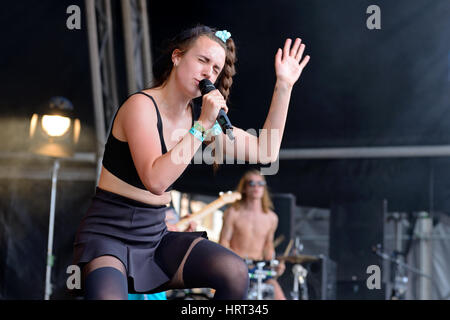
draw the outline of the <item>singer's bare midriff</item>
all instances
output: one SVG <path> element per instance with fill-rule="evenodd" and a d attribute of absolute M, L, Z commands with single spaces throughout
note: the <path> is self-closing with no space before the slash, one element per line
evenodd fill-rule
<path fill-rule="evenodd" d="M 102 166 L 102 168 L 98 185 L 101 189 L 108 191 L 145 203 L 153 205 L 165 205 L 171 202 L 171 198 L 170 192 L 166 192 L 162 195 L 159 196 L 154 194 L 149 191 L 135 187 L 118 178 Z M 177 129 L 183 128 L 187 133 L 191 126 L 192 122 L 191 109 L 186 110 L 186 114 L 181 114 L 178 121 L 172 121 L 167 118 L 164 113 L 164 107 L 160 105 L 159 101 L 160 101 L 157 90 L 152 89 L 142 90 L 142 91 L 152 96 L 158 105 L 159 112 L 160 112 L 163 124 L 163 136 L 168 152 L 183 138 L 172 134 Z M 119 140 L 126 142 L 126 137 L 122 129 L 121 122 L 121 112 L 119 111 L 114 122 L 112 130 L 113 136 Z M 150 98 L 148 98 L 149 107 L 154 108 L 154 105 Z"/>
<path fill-rule="evenodd" d="M 118 178 L 111 173 L 103 167 L 102 168 L 98 186 L 102 189 L 111 192 L 127 197 L 131 199 L 152 205 L 165 205 L 169 203 L 171 199 L 170 192 L 167 192 L 160 196 L 152 194 L 150 191 L 141 189 L 133 186 L 129 184 Z"/>

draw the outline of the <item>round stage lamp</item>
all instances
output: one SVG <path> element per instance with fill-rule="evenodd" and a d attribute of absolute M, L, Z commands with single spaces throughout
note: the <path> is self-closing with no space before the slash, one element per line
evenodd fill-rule
<path fill-rule="evenodd" d="M 31 152 L 42 155 L 57 158 L 64 158 L 73 156 L 75 147 L 78 142 L 81 128 L 79 119 L 75 119 L 73 104 L 66 98 L 58 96 L 51 98 L 49 102 L 31 117 L 29 134 L 30 136 L 30 146 Z"/>

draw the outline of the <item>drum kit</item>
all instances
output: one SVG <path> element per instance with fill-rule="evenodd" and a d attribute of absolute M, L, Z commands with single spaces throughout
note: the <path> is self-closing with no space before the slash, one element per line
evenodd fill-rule
<path fill-rule="evenodd" d="M 249 300 L 274 300 L 274 287 L 271 283 L 266 283 L 267 280 L 275 278 L 277 275 L 276 269 L 280 262 L 293 263 L 292 271 L 294 275 L 293 282 L 293 288 L 290 293 L 293 300 L 308 300 L 308 294 L 306 282 L 307 270 L 302 265 L 303 263 L 317 261 L 319 258 L 315 256 L 295 254 L 297 255 L 284 255 L 268 261 L 257 261 L 246 259 L 245 260 L 249 270 L 250 285 L 248 295 Z"/>
<path fill-rule="evenodd" d="M 248 266 L 249 272 L 250 283 L 248 295 L 249 300 L 274 300 L 274 285 L 265 282 L 270 279 L 275 278 L 277 274 L 276 270 L 280 262 L 289 263 L 293 264 L 292 268 L 293 276 L 293 286 L 290 295 L 293 300 L 308 300 L 308 290 L 306 280 L 308 272 L 302 265 L 302 264 L 319 260 L 319 257 L 309 255 L 299 254 L 299 252 L 303 251 L 303 245 L 301 242 L 299 237 L 295 237 L 295 246 L 293 238 L 290 241 L 285 250 L 283 255 L 277 257 L 269 261 L 259 261 L 245 260 Z M 276 247 L 283 241 L 284 237 L 283 235 L 275 240 L 274 247 Z M 291 250 L 294 244 L 294 247 L 292 251 Z"/>

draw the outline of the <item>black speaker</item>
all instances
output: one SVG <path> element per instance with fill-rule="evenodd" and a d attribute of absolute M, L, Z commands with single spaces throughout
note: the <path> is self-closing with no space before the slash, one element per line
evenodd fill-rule
<path fill-rule="evenodd" d="M 320 254 L 318 261 L 310 262 L 304 265 L 308 272 L 307 276 L 307 280 L 308 296 L 309 300 L 335 300 L 337 296 L 336 279 L 336 263 L 332 260 Z"/>
<path fill-rule="evenodd" d="M 283 253 L 289 242 L 289 240 L 294 238 L 294 225 L 295 223 L 294 218 L 296 203 L 296 197 L 292 194 L 272 194 L 271 196 L 274 207 L 274 211 L 278 217 L 278 225 L 277 229 L 275 233 L 274 240 L 281 236 L 284 236 L 284 240 L 279 246 L 275 248 L 276 252 L 279 254 Z"/>
<path fill-rule="evenodd" d="M 360 202 L 341 204 L 333 204 L 331 207 L 330 224 L 329 251 L 330 258 L 336 262 L 337 266 L 337 282 L 360 281 L 364 281 L 368 278 L 367 267 L 371 265 L 379 265 L 381 269 L 379 257 L 373 253 L 372 247 L 378 244 L 384 244 L 384 220 L 383 201 Z"/>

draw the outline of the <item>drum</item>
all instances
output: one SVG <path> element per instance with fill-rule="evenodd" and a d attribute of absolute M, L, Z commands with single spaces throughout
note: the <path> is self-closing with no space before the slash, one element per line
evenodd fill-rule
<path fill-rule="evenodd" d="M 275 270 L 279 263 L 279 261 L 274 259 L 269 261 L 261 260 L 252 260 L 246 259 L 245 261 L 248 267 L 250 281 L 257 281 L 260 276 L 264 280 L 270 279 L 276 276 L 277 274 Z"/>
<path fill-rule="evenodd" d="M 279 264 L 278 260 L 262 261 L 257 261 L 245 259 L 245 260 L 249 270 L 250 286 L 249 284 L 248 300 L 274 300 L 274 289 L 273 285 L 265 283 L 264 282 L 276 276 L 275 267 Z"/>

